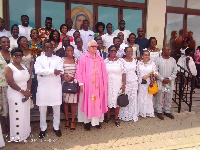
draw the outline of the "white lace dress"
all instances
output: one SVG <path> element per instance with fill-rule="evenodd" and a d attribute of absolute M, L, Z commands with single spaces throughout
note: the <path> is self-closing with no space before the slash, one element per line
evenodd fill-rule
<path fill-rule="evenodd" d="M 134 122 L 138 121 L 138 103 L 137 98 L 138 82 L 137 83 L 138 78 L 136 74 L 136 61 L 134 58 L 132 62 L 128 62 L 124 61 L 124 64 L 126 72 L 126 88 L 125 93 L 128 95 L 129 103 L 126 107 L 121 107 L 119 113 L 119 119 L 123 120 L 124 121 L 134 121 Z"/>
<path fill-rule="evenodd" d="M 143 63 L 143 61 L 139 61 L 137 65 L 138 80 L 139 84 L 138 93 L 138 102 L 139 116 L 146 117 L 146 116 L 150 117 L 154 117 L 154 111 L 153 104 L 152 99 L 153 101 L 153 95 L 149 94 L 148 91 L 148 87 L 150 82 L 150 78 L 147 78 L 147 84 L 141 84 L 143 76 L 149 74 L 149 73 L 153 73 L 158 74 L 156 66 L 154 62 L 152 61 L 147 62 L 149 63 Z"/>
<path fill-rule="evenodd" d="M 110 61 L 107 59 L 109 58 L 105 59 L 105 63 L 108 77 L 108 100 L 107 104 L 109 108 L 114 108 L 118 107 L 117 102 L 117 100 L 118 94 L 122 85 L 122 74 L 125 73 L 124 62 L 125 61 L 121 58 L 120 58 L 116 61 Z"/>

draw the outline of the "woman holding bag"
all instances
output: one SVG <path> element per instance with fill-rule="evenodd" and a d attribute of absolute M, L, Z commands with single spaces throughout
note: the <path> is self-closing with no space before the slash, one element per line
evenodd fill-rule
<path fill-rule="evenodd" d="M 153 101 L 153 95 L 151 94 L 149 94 L 148 90 L 150 82 L 150 76 L 153 72 L 155 77 L 156 77 L 158 73 L 157 70 L 155 63 L 152 61 L 150 61 L 150 52 L 146 50 L 143 51 L 143 57 L 142 55 L 143 60 L 138 62 L 137 67 L 138 80 L 139 84 L 138 93 L 138 102 L 139 116 L 146 118 L 147 116 L 150 117 L 154 117 L 154 111 L 153 104 L 152 99 Z"/>
<path fill-rule="evenodd" d="M 77 64 L 77 59 L 73 57 L 74 53 L 74 47 L 71 45 L 70 45 L 66 47 L 66 52 L 65 50 L 66 56 L 67 57 L 63 57 L 64 65 L 63 64 L 64 70 L 64 78 L 63 76 L 64 82 L 73 82 L 74 78 L 76 70 Z M 72 119 L 70 129 L 72 131 L 76 130 L 75 129 L 75 117 L 77 101 L 77 94 L 65 93 L 63 93 L 64 107 L 66 120 L 66 124 L 65 126 L 66 128 L 69 127 L 69 123 L 68 110 L 69 104 L 71 105 Z M 74 81 L 74 82 L 78 82 L 76 81 Z"/>
<path fill-rule="evenodd" d="M 122 93 L 123 92 L 125 91 L 126 81 L 126 72 L 124 66 L 124 60 L 121 58 L 119 58 L 115 55 L 117 54 L 117 50 L 115 46 L 113 45 L 111 45 L 108 49 L 109 56 L 106 60 L 105 58 L 105 62 L 108 78 L 108 104 L 107 102 L 108 107 L 107 118 L 106 122 L 108 122 L 110 119 L 110 112 L 111 108 L 115 108 L 115 124 L 117 127 L 121 125 L 120 124 L 118 117 L 119 112 L 120 108 L 117 104 L 117 98 L 121 89 Z"/>

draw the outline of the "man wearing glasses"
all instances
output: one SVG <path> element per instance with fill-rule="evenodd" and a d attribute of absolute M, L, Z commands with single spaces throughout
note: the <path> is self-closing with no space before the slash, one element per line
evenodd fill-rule
<path fill-rule="evenodd" d="M 79 58 L 79 62 L 77 67 L 75 79 L 79 82 L 80 88 L 80 94 L 78 106 L 78 122 L 84 122 L 84 129 L 88 131 L 90 130 L 91 125 L 98 127 L 96 128 L 101 128 L 101 126 L 100 122 L 103 122 L 104 118 L 104 113 L 106 113 L 108 109 L 107 106 L 107 72 L 105 66 L 105 64 L 102 57 L 97 54 L 97 42 L 93 40 L 88 43 L 88 52 L 87 52 Z"/>

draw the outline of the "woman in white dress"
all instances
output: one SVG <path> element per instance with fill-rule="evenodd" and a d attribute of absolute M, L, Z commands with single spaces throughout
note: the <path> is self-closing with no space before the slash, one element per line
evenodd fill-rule
<path fill-rule="evenodd" d="M 126 81 L 126 72 L 124 66 L 124 61 L 122 58 L 118 58 L 116 55 L 117 51 L 116 47 L 113 45 L 111 45 L 108 49 L 109 56 L 106 60 L 105 58 L 105 62 L 108 78 L 108 101 L 107 103 L 108 107 L 107 118 L 106 122 L 108 122 L 110 119 L 110 112 L 111 108 L 115 108 L 115 124 L 116 126 L 120 126 L 120 124 L 118 116 L 120 108 L 117 104 L 117 98 L 121 89 L 123 93 L 125 91 Z"/>
<path fill-rule="evenodd" d="M 19 36 L 19 28 L 17 24 L 13 24 L 15 25 L 12 25 L 11 30 L 12 37 L 9 38 L 10 42 L 10 51 L 13 49 L 18 47 L 17 41 Z"/>
<path fill-rule="evenodd" d="M 121 107 L 119 113 L 119 119 L 123 120 L 124 121 L 134 121 L 134 122 L 138 121 L 138 105 L 137 96 L 138 84 L 137 80 L 138 78 L 136 74 L 136 59 L 134 59 L 132 58 L 133 54 L 133 50 L 131 46 L 127 47 L 126 47 L 124 51 L 125 51 L 126 56 L 124 59 L 124 65 L 126 72 L 126 87 L 125 92 L 128 96 L 129 104 L 125 107 Z"/>
<path fill-rule="evenodd" d="M 146 50 L 144 50 L 143 53 L 143 60 L 138 62 L 137 67 L 138 80 L 139 84 L 138 93 L 138 102 L 139 116 L 144 117 L 144 118 L 148 116 L 149 117 L 154 117 L 154 113 L 153 102 L 153 95 L 152 95 L 148 93 L 148 89 L 150 82 L 150 74 L 153 73 L 154 73 L 155 77 L 158 74 L 156 66 L 154 62 L 149 60 L 150 58 L 150 52 Z"/>
<path fill-rule="evenodd" d="M 135 44 L 136 35 L 133 33 L 132 32 L 129 36 L 128 40 L 127 38 L 128 44 L 128 46 L 131 46 L 133 50 L 133 56 L 131 57 L 135 58 L 139 58 L 140 56 L 139 45 L 137 44 Z"/>
<path fill-rule="evenodd" d="M 6 80 L 9 86 L 8 87 L 7 94 L 9 106 L 10 127 L 10 140 L 13 141 L 23 142 L 24 141 L 29 137 L 31 131 L 30 122 L 30 99 L 29 99 L 31 94 L 30 91 L 31 86 L 31 82 L 29 73 L 27 69 L 24 65 L 20 64 L 22 60 L 23 52 L 21 49 L 15 49 L 11 51 L 11 55 L 13 62 L 9 64 L 5 67 L 5 74 Z"/>
<path fill-rule="evenodd" d="M 160 57 L 162 52 L 163 51 L 158 48 L 156 48 L 157 42 L 156 38 L 154 37 L 150 37 L 148 42 L 148 46 L 147 50 L 150 51 L 150 60 L 153 61 L 158 57 Z"/>
<path fill-rule="evenodd" d="M 64 62 L 63 69 L 64 69 L 64 73 L 63 80 L 65 80 L 65 82 L 73 82 L 75 74 L 76 72 L 77 63 L 77 59 L 73 57 L 74 53 L 74 49 L 72 45 L 70 45 L 66 47 L 66 52 L 65 50 L 66 55 L 67 56 L 62 58 Z M 70 130 L 72 131 L 75 130 L 75 116 L 76 112 L 77 98 L 77 94 L 75 94 L 63 93 L 63 97 L 65 113 L 66 123 L 65 128 L 69 127 L 68 108 L 70 103 L 71 106 L 72 118 Z M 74 82 L 78 82 L 76 81 L 74 81 Z"/>

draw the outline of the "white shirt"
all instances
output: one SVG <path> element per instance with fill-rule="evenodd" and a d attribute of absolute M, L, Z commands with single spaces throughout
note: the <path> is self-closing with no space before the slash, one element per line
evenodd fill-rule
<path fill-rule="evenodd" d="M 8 31 L 4 29 L 2 30 L 4 31 L 0 31 L 0 37 L 5 36 L 9 38 L 12 36 L 9 31 Z"/>
<path fill-rule="evenodd" d="M 8 50 L 12 51 L 11 50 L 18 47 L 17 41 L 18 39 L 19 38 L 15 39 L 12 37 L 9 38 L 10 42 L 10 49 Z"/>
<path fill-rule="evenodd" d="M 25 36 L 28 40 L 29 42 L 31 40 L 30 33 L 32 29 L 32 27 L 28 26 L 29 27 L 25 27 L 21 25 L 18 25 L 19 29 L 19 36 Z"/>
<path fill-rule="evenodd" d="M 127 40 L 127 39 L 131 33 L 130 31 L 125 29 L 124 31 L 121 31 L 118 29 L 114 31 L 113 34 L 113 35 L 117 36 L 119 32 L 122 32 L 124 35 L 124 41 L 122 42 L 127 43 L 128 43 Z"/>
<path fill-rule="evenodd" d="M 44 55 L 42 55 L 38 57 L 37 58 L 34 66 L 35 70 L 35 74 L 37 74 L 38 86 L 37 93 L 36 97 L 37 97 L 36 105 L 41 106 L 52 106 L 61 105 L 62 103 L 62 92 L 61 79 L 60 75 L 55 75 L 54 72 L 55 69 L 60 70 L 62 71 L 62 75 L 64 73 L 63 68 L 63 62 L 61 58 L 57 56 L 53 55 L 51 56 L 53 57 L 48 57 Z"/>
<path fill-rule="evenodd" d="M 82 49 L 83 47 L 83 52 L 77 49 L 77 48 L 78 47 L 74 48 L 74 57 L 77 59 L 81 58 L 79 57 L 81 56 L 87 52 L 87 51 L 83 46 Z"/>
<path fill-rule="evenodd" d="M 84 47 L 88 47 L 88 42 L 92 40 L 94 40 L 94 32 L 90 30 L 86 31 L 82 29 L 83 30 L 79 30 L 80 34 L 81 37 L 83 41 L 83 45 Z"/>
<path fill-rule="evenodd" d="M 107 32 L 106 34 L 102 35 L 103 45 L 104 46 L 106 47 L 105 52 L 109 53 L 108 52 L 108 48 L 112 45 L 113 45 L 113 38 L 115 37 L 112 33 L 110 36 Z"/>
<path fill-rule="evenodd" d="M 66 35 L 73 37 L 73 33 L 77 30 L 73 29 L 72 29 L 66 33 L 68 34 Z"/>

